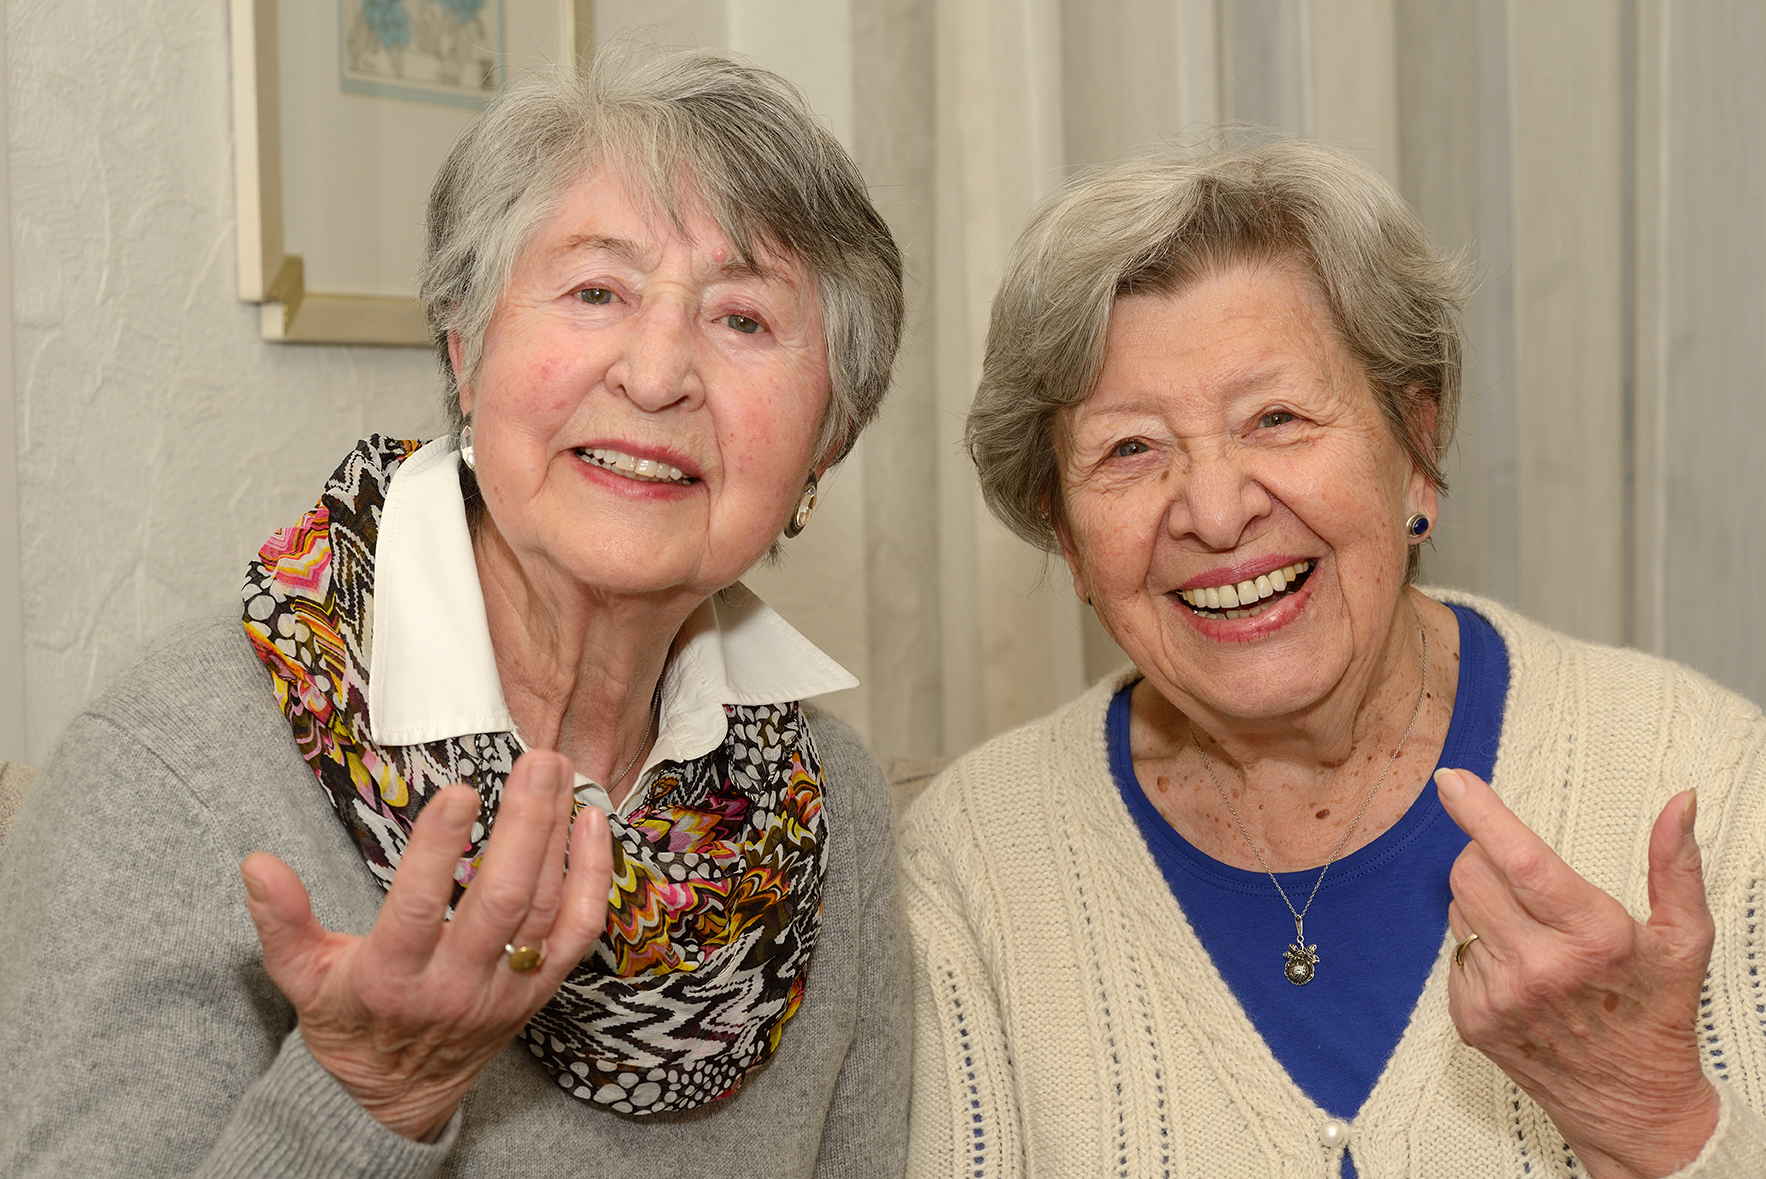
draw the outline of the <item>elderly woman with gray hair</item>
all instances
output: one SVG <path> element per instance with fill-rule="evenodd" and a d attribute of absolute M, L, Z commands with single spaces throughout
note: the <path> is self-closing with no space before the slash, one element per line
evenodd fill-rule
<path fill-rule="evenodd" d="M 1460 392 L 1462 268 L 1440 257 L 1395 193 L 1363 166 L 1318 146 L 1279 141 L 1246 151 L 1132 163 L 1079 180 L 1042 208 L 1009 256 L 967 436 L 989 506 L 1018 535 L 1064 557 L 1080 594 L 1134 663 L 1050 717 L 998 738 L 953 765 L 916 804 L 902 833 L 904 894 L 918 963 L 909 1173 L 921 1176 L 1472 1176 L 1721 1177 L 1766 1175 L 1766 1040 L 1760 967 L 1766 862 L 1766 725 L 1758 709 L 1680 667 L 1554 634 L 1490 600 L 1415 588 L 1417 547 L 1434 529 Z"/>
<path fill-rule="evenodd" d="M 899 253 L 848 157 L 783 81 L 710 56 L 532 82 L 498 99 L 461 138 L 435 184 L 422 285 L 457 431 L 424 445 L 372 436 L 343 459 L 313 510 L 267 540 L 245 577 L 243 618 L 189 630 L 125 675 L 79 719 L 25 805 L 1 857 L 0 1172 L 7 1174 L 883 1176 L 899 1172 L 905 1142 L 906 944 L 895 917 L 885 784 L 850 730 L 796 702 L 854 681 L 739 585 L 741 573 L 809 521 L 818 479 L 849 450 L 886 391 L 902 313 Z"/>

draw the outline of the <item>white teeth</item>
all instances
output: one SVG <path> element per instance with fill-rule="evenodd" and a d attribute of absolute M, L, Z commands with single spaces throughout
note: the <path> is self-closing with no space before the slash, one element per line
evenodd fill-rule
<path fill-rule="evenodd" d="M 682 483 L 689 481 L 684 473 L 676 467 L 654 459 L 640 459 L 628 454 L 607 448 L 596 448 L 589 450 L 577 450 L 579 455 L 606 469 L 613 469 L 641 481 Z"/>
<path fill-rule="evenodd" d="M 1196 588 L 1179 592 L 1179 596 L 1199 610 L 1216 612 L 1228 619 L 1253 617 L 1268 607 L 1261 601 L 1283 592 L 1312 567 L 1307 559 L 1240 583 Z"/>

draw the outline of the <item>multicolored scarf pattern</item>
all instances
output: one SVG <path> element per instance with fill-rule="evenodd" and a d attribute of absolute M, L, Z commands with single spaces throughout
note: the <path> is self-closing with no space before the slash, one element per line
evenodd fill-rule
<path fill-rule="evenodd" d="M 805 976 L 820 926 L 826 855 L 819 758 L 802 711 L 791 704 L 725 707 L 728 729 L 724 745 L 698 760 L 659 766 L 645 802 L 626 819 L 612 817 L 614 874 L 606 929 L 596 946 L 522 1032 L 522 1039 L 563 1088 L 585 1101 L 634 1115 L 690 1109 L 725 1096 L 774 1051 L 803 997 Z M 456 872 L 456 904 L 478 869 L 505 781 L 523 747 L 514 733 L 483 733 L 407 746 L 380 747 L 371 740 L 368 707 L 375 550 L 382 507 L 395 470 L 422 444 L 373 436 L 358 444 L 329 480 L 316 507 L 294 526 L 276 531 L 250 565 L 243 589 L 245 626 L 301 751 L 381 886 L 389 887 L 417 813 L 431 794 L 454 781 L 472 785 L 482 797 L 484 818 Z"/>

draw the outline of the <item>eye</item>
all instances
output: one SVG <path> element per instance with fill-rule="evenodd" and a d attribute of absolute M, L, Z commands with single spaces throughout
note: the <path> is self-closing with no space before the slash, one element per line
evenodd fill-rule
<path fill-rule="evenodd" d="M 605 288 L 589 287 L 577 292 L 579 299 L 586 304 L 597 305 L 604 305 L 612 303 L 615 298 L 613 292 Z"/>
<path fill-rule="evenodd" d="M 754 334 L 760 332 L 762 325 L 757 321 L 741 314 L 731 314 L 722 317 L 722 322 L 734 330 L 746 334 Z"/>
<path fill-rule="evenodd" d="M 1129 439 L 1118 443 L 1112 452 L 1115 457 L 1131 457 L 1148 452 L 1150 449 L 1146 443 L 1139 439 Z"/>
<path fill-rule="evenodd" d="M 1263 415 L 1259 421 L 1259 427 L 1265 429 L 1278 427 L 1292 421 L 1296 420 L 1296 415 L 1286 411 L 1273 411 Z"/>

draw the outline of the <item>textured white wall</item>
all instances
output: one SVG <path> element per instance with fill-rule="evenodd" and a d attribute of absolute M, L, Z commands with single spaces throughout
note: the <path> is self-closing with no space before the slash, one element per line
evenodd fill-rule
<path fill-rule="evenodd" d="M 258 338 L 256 310 L 235 298 L 227 6 L 209 0 L 10 0 L 8 11 L 17 399 L 26 701 L 25 746 L 0 753 L 42 762 L 77 709 L 166 625 L 232 607 L 246 559 L 270 532 L 310 506 L 323 479 L 354 440 L 368 431 L 428 438 L 441 429 L 431 360 L 418 350 L 272 345 Z M 634 6 L 602 2 L 596 15 L 603 34 L 635 28 L 661 44 L 731 45 L 795 78 L 843 138 L 851 135 L 849 27 L 844 5 L 736 6 L 734 31 L 722 0 Z M 867 648 L 860 567 L 862 454 L 835 477 L 813 531 L 789 548 L 784 566 L 754 572 L 755 586 L 831 654 L 865 677 Z M 867 731 L 869 698 L 863 687 L 824 702 Z"/>
<path fill-rule="evenodd" d="M 11 0 L 7 7 L 16 361 L 28 759 L 44 761 L 77 708 L 166 624 L 232 607 L 245 562 L 270 531 L 310 507 L 325 476 L 356 437 L 371 431 L 428 437 L 440 427 L 430 357 L 419 350 L 272 345 L 258 338 L 257 311 L 235 298 L 227 6 L 212 0 Z"/>

